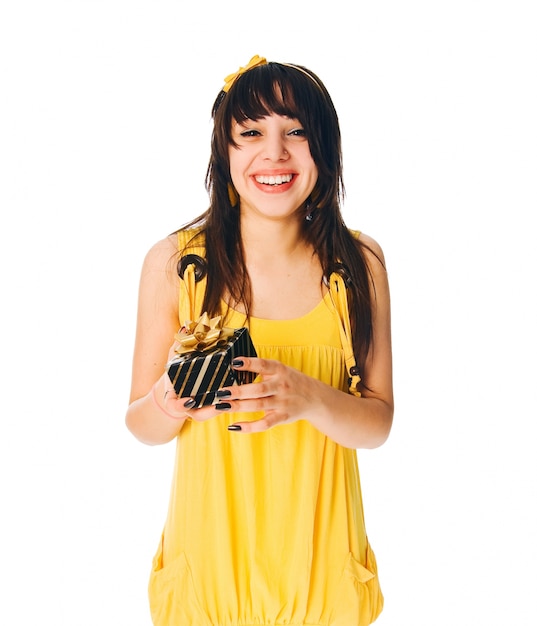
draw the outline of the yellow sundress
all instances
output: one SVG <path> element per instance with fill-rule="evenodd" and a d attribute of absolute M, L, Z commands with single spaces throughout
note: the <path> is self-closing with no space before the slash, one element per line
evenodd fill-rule
<path fill-rule="evenodd" d="M 260 415 L 223 413 L 206 422 L 187 421 L 177 439 L 177 451 L 168 514 L 150 575 L 149 598 L 154 626 L 365 626 L 372 623 L 382 611 L 383 599 L 377 576 L 375 556 L 368 542 L 364 520 L 356 451 L 337 444 L 305 421 L 277 426 L 263 433 L 243 434 L 226 430 L 232 422 L 254 419 Z M 341 390 L 348 390 L 348 377 L 342 343 L 341 316 L 330 291 L 314 309 L 299 319 L 282 321 L 250 318 L 249 331 L 259 356 L 280 361 Z M 225 326 L 243 327 L 245 316 L 233 311 Z M 194 301 L 201 302 L 199 285 Z"/>

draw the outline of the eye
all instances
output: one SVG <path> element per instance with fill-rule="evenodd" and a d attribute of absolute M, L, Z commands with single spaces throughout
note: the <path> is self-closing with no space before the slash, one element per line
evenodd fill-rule
<path fill-rule="evenodd" d="M 256 130 L 252 129 L 248 129 L 250 130 L 245 130 L 240 132 L 240 136 L 243 137 L 251 137 L 260 136 L 260 132 Z"/>
<path fill-rule="evenodd" d="M 301 137 L 306 137 L 306 131 L 302 128 L 296 128 L 298 129 L 294 129 L 289 132 L 288 135 L 292 136 Z"/>

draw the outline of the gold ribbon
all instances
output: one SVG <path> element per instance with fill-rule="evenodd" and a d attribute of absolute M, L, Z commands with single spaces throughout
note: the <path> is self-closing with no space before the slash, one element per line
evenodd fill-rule
<path fill-rule="evenodd" d="M 227 76 L 224 80 L 225 84 L 222 90 L 227 93 L 230 89 L 235 81 L 240 75 L 253 68 L 262 65 L 267 64 L 266 58 L 256 55 L 251 58 L 248 64 L 244 67 L 240 67 L 238 71 L 234 73 Z"/>
<path fill-rule="evenodd" d="M 174 349 L 177 354 L 187 354 L 196 351 L 203 351 L 216 347 L 220 342 L 225 343 L 234 335 L 234 329 L 222 327 L 221 322 L 221 316 L 210 318 L 205 311 L 197 322 L 188 321 L 175 336 L 176 341 L 180 344 Z"/>

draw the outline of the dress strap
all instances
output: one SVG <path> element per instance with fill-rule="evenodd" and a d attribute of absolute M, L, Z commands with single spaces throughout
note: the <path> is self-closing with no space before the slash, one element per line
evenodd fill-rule
<path fill-rule="evenodd" d="M 349 377 L 349 392 L 357 397 L 361 396 L 360 391 L 358 391 L 357 386 L 361 379 L 357 367 L 352 344 L 352 337 L 350 319 L 348 307 L 347 292 L 344 278 L 336 272 L 332 272 L 329 281 L 329 290 L 333 305 L 339 316 L 339 322 L 341 342 L 343 347 L 346 366 Z"/>
<path fill-rule="evenodd" d="M 179 319 L 181 326 L 190 321 L 195 321 L 203 314 L 202 307 L 207 282 L 204 237 L 199 234 L 199 229 L 190 229 L 177 231 L 177 244 L 179 253 L 178 272 L 180 277 L 179 300 Z"/>

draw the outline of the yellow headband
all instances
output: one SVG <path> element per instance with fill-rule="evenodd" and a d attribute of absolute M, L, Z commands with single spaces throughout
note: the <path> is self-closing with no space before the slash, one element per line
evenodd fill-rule
<path fill-rule="evenodd" d="M 222 90 L 227 93 L 230 89 L 237 78 L 242 74 L 253 68 L 258 66 L 267 64 L 266 58 L 256 55 L 251 58 L 248 64 L 244 67 L 240 67 L 238 71 L 234 73 L 227 76 L 224 80 L 225 84 Z"/>
<path fill-rule="evenodd" d="M 267 64 L 266 58 L 256 55 L 253 56 L 245 67 L 240 67 L 238 71 L 227 76 L 224 80 L 225 83 L 222 91 L 226 93 L 230 90 L 235 81 L 238 77 L 254 67 Z M 321 87 L 315 78 L 308 72 L 296 65 L 288 63 L 280 64 L 299 71 L 306 76 L 322 91 Z"/>

